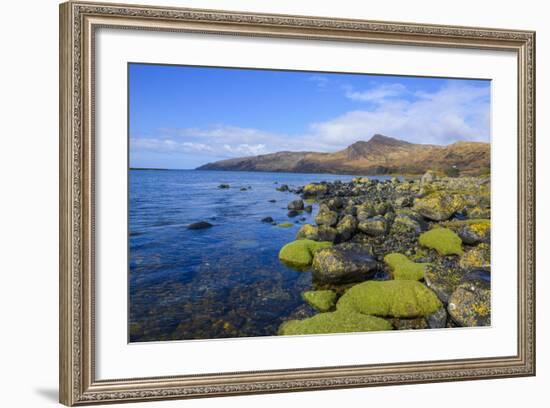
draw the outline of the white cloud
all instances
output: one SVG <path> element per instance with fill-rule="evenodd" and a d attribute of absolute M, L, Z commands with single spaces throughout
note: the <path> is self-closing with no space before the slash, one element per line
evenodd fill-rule
<path fill-rule="evenodd" d="M 313 75 L 307 78 L 308 80 L 316 83 L 316 84 L 319 88 L 323 88 L 326 87 L 329 81 L 330 80 L 326 77 L 321 75 Z"/>
<path fill-rule="evenodd" d="M 384 99 L 384 103 L 376 103 L 372 108 L 354 110 L 326 121 L 310 124 L 307 131 L 300 135 L 288 135 L 249 128 L 245 128 L 220 124 L 204 128 L 160 129 L 155 137 L 133 137 L 131 141 L 131 149 L 138 151 L 194 153 L 215 158 L 224 158 L 256 155 L 285 150 L 294 151 L 320 151 L 331 152 L 342 149 L 358 140 L 368 140 L 374 134 L 378 133 L 415 143 L 448 144 L 461 140 L 478 141 L 489 141 L 490 123 L 489 88 L 466 85 L 454 85 L 432 92 L 405 93 L 404 87 L 392 86 L 357 93 L 356 97 L 363 101 L 368 101 L 377 95 L 378 101 Z"/>
<path fill-rule="evenodd" d="M 344 88 L 346 89 L 345 96 L 350 99 L 357 101 L 383 103 L 385 99 L 402 95 L 406 91 L 406 87 L 399 83 L 395 83 L 391 84 L 383 84 L 364 91 L 356 91 L 350 87 Z"/>

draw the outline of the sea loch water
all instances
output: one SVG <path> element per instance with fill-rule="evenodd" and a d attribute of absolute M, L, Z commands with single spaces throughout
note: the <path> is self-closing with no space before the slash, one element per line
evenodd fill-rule
<path fill-rule="evenodd" d="M 129 170 L 129 329 L 131 342 L 192 339 L 203 339 L 275 335 L 281 322 L 290 318 L 301 318 L 312 315 L 313 311 L 301 299 L 301 292 L 311 289 L 311 272 L 299 272 L 287 267 L 278 260 L 278 252 L 283 245 L 293 240 L 301 224 L 312 223 L 317 209 L 316 203 L 312 214 L 304 213 L 294 218 L 287 217 L 287 202 L 300 197 L 292 193 L 276 191 L 277 185 L 299 186 L 322 180 L 350 180 L 353 176 L 341 175 L 183 170 Z M 277 223 L 290 222 L 295 223 L 294 227 L 284 228 L 261 222 L 261 218 L 271 216 Z M 209 221 L 214 227 L 201 230 L 191 230 L 186 227 L 196 221 Z M 230 189 L 217 188 L 221 183 L 230 184 Z"/>

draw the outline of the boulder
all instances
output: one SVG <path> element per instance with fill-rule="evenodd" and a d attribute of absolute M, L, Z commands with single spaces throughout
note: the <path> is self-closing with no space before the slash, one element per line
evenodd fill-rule
<path fill-rule="evenodd" d="M 410 260 L 405 255 L 398 253 L 391 253 L 384 256 L 384 261 L 388 266 L 390 268 L 393 279 L 400 280 L 420 280 L 424 278 L 425 270 L 429 264 L 425 263 L 416 263 Z"/>
<path fill-rule="evenodd" d="M 273 223 L 274 221 L 275 220 L 271 217 L 269 216 L 264 218 L 263 219 L 262 217 L 261 222 L 268 223 Z"/>
<path fill-rule="evenodd" d="M 297 240 L 289 243 L 282 247 L 279 253 L 279 259 L 287 265 L 302 268 L 311 265 L 315 253 L 321 249 L 330 247 L 333 244 L 329 242 L 319 242 L 305 239 L 303 240 Z"/>
<path fill-rule="evenodd" d="M 287 206 L 288 209 L 291 210 L 295 210 L 299 211 L 304 209 L 304 204 L 303 200 L 299 199 L 298 200 L 294 200 L 290 202 Z"/>
<path fill-rule="evenodd" d="M 423 198 L 416 198 L 413 209 L 426 218 L 435 221 L 443 221 L 448 219 L 456 213 L 464 209 L 465 203 L 461 195 L 457 194 L 449 193 L 445 191 L 438 191 L 430 194 Z"/>
<path fill-rule="evenodd" d="M 337 223 L 336 230 L 338 234 L 338 241 L 342 242 L 350 240 L 356 232 L 358 223 L 355 217 L 351 215 L 346 215 Z"/>
<path fill-rule="evenodd" d="M 444 256 L 449 255 L 463 255 L 462 245 L 461 247 L 462 242 L 459 236 L 451 230 L 447 228 L 437 227 L 423 233 L 419 237 L 419 241 L 420 245 L 436 250 L 439 254 Z"/>
<path fill-rule="evenodd" d="M 392 325 L 384 319 L 357 313 L 351 313 L 335 311 L 336 312 L 321 313 L 309 318 L 301 320 L 292 320 L 285 322 L 280 326 L 278 335 L 303 335 L 337 333 L 360 332 L 392 330 Z"/>
<path fill-rule="evenodd" d="M 489 244 L 482 243 L 475 247 L 470 250 L 466 251 L 461 257 L 459 261 L 459 266 L 467 270 L 472 270 L 476 269 L 489 271 L 491 266 L 491 253 Z"/>
<path fill-rule="evenodd" d="M 307 291 L 302 294 L 303 299 L 311 306 L 317 310 L 321 312 L 327 312 L 335 306 L 336 302 L 337 296 L 335 292 L 331 290 L 319 290 L 317 291 Z"/>
<path fill-rule="evenodd" d="M 428 264 L 426 268 L 424 277 L 427 286 L 434 291 L 443 303 L 447 304 L 451 295 L 461 282 L 464 276 L 464 272 L 460 268 L 454 267 L 447 267 L 442 265 Z"/>
<path fill-rule="evenodd" d="M 442 307 L 432 314 L 426 317 L 426 320 L 428 327 L 432 329 L 437 328 L 445 328 L 447 324 L 447 320 L 448 316 L 445 307 Z"/>
<path fill-rule="evenodd" d="M 314 183 L 310 183 L 312 184 L 307 184 L 303 189 L 303 193 L 304 197 L 317 197 L 322 195 L 326 193 L 328 189 L 327 185 L 326 184 Z"/>
<path fill-rule="evenodd" d="M 308 239 L 316 241 L 324 241 L 335 242 L 338 232 L 335 228 L 329 227 L 323 225 L 319 226 L 308 224 L 304 224 L 300 229 L 296 235 L 296 239 Z"/>
<path fill-rule="evenodd" d="M 297 210 L 291 209 L 293 210 L 289 210 L 287 214 L 288 217 L 295 217 L 299 215 L 301 213 Z"/>
<path fill-rule="evenodd" d="M 345 243 L 329 248 L 323 249 L 315 253 L 313 261 L 313 279 L 318 282 L 327 283 L 335 283 L 358 282 L 372 276 L 376 271 L 378 267 L 377 261 L 365 247 L 359 244 Z"/>
<path fill-rule="evenodd" d="M 276 188 L 277 191 L 284 192 L 288 192 L 289 190 L 289 188 L 287 184 L 283 184 Z"/>
<path fill-rule="evenodd" d="M 397 215 L 394 219 L 390 231 L 393 234 L 405 234 L 412 233 L 416 235 L 420 234 L 422 230 L 421 224 L 416 220 L 408 216 L 402 215 Z"/>
<path fill-rule="evenodd" d="M 491 326 L 491 297 L 490 284 L 483 280 L 471 280 L 465 282 L 458 286 L 451 296 L 447 308 L 450 316 L 454 322 L 463 327 Z"/>
<path fill-rule="evenodd" d="M 490 242 L 491 222 L 489 219 L 467 219 L 469 220 L 452 221 L 445 224 L 446 227 L 456 232 L 464 243 L 467 244 L 472 245 L 480 243 L 486 243 Z"/>
<path fill-rule="evenodd" d="M 337 310 L 342 311 L 358 312 L 364 314 L 386 317 L 409 318 L 429 316 L 441 308 L 442 304 L 434 292 L 418 281 L 404 280 L 389 280 L 387 281 L 367 281 L 356 285 L 347 290 L 337 302 Z"/>
<path fill-rule="evenodd" d="M 368 235 L 374 236 L 385 235 L 388 229 L 388 224 L 387 219 L 381 216 L 374 216 L 376 217 L 369 218 L 363 221 L 360 221 L 358 225 L 358 229 Z"/>
<path fill-rule="evenodd" d="M 319 211 L 315 218 L 316 223 L 319 225 L 325 225 L 331 227 L 336 226 L 338 219 L 338 213 L 334 211 L 330 210 L 328 206 L 324 204 L 321 204 Z"/>

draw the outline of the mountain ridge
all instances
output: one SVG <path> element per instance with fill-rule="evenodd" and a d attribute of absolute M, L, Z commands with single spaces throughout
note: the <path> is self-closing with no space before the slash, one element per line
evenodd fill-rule
<path fill-rule="evenodd" d="M 460 141 L 448 145 L 416 144 L 380 134 L 375 134 L 368 141 L 358 140 L 347 147 L 333 153 L 329 153 L 306 151 L 299 152 L 283 151 L 261 155 L 227 159 L 205 164 L 196 169 L 201 170 L 258 171 L 309 173 L 365 174 L 372 175 L 395 174 L 421 174 L 428 170 L 447 171 L 452 168 L 457 169 L 462 174 L 474 175 L 487 172 L 490 167 L 490 144 L 483 142 L 474 142 Z"/>

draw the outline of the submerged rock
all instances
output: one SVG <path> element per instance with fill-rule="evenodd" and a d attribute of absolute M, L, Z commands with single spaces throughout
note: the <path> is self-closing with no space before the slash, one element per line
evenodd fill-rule
<path fill-rule="evenodd" d="M 460 194 L 454 194 L 442 191 L 439 191 L 432 193 L 423 198 L 416 198 L 413 209 L 426 218 L 436 221 L 443 221 L 448 219 L 455 213 L 460 211 L 464 208 L 465 204 L 464 200 Z"/>
<path fill-rule="evenodd" d="M 262 217 L 261 222 L 268 223 L 273 223 L 274 221 L 275 220 L 271 217 L 269 216 L 264 218 L 263 219 Z"/>
<path fill-rule="evenodd" d="M 308 212 L 306 213 L 310 213 L 314 210 L 313 209 L 312 205 L 307 205 L 305 206 L 304 207 L 304 211 Z"/>
<path fill-rule="evenodd" d="M 230 187 L 230 185 L 228 184 L 222 184 L 218 185 L 218 188 L 221 189 L 229 189 Z"/>
<path fill-rule="evenodd" d="M 461 247 L 462 242 L 459 236 L 450 229 L 437 227 L 430 230 L 420 235 L 419 240 L 420 245 L 424 246 L 431 249 L 435 249 L 440 255 L 463 255 L 462 245 Z"/>
<path fill-rule="evenodd" d="M 286 222 L 282 223 L 276 225 L 280 228 L 290 228 L 294 226 L 294 223 L 289 222 Z"/>
<path fill-rule="evenodd" d="M 337 310 L 344 311 L 357 312 L 370 315 L 381 316 L 387 316 L 401 318 L 408 318 L 429 316 L 438 310 L 442 305 L 435 293 L 418 281 L 404 280 L 390 280 L 388 281 L 367 281 L 356 285 L 350 288 L 337 302 Z"/>
<path fill-rule="evenodd" d="M 302 294 L 303 299 L 311 306 L 321 312 L 327 312 L 335 306 L 337 296 L 335 292 L 331 290 L 318 290 L 316 291 L 307 291 Z"/>
<path fill-rule="evenodd" d="M 196 222 L 188 225 L 187 228 L 193 230 L 205 229 L 210 228 L 213 226 L 211 223 L 204 221 L 199 221 L 201 222 Z"/>
<path fill-rule="evenodd" d="M 365 279 L 373 275 L 376 271 L 378 264 L 376 260 L 366 248 L 359 244 L 346 243 L 337 245 L 333 247 L 321 250 L 315 254 L 313 262 L 313 279 L 319 282 L 328 283 L 336 283 L 357 282 Z"/>
<path fill-rule="evenodd" d="M 393 279 L 400 280 L 420 280 L 424 278 L 425 270 L 429 263 L 416 263 L 408 259 L 405 255 L 398 253 L 391 253 L 384 256 L 384 261 L 389 267 L 391 271 Z"/>
<path fill-rule="evenodd" d="M 279 259 L 290 266 L 301 267 L 306 267 L 311 265 L 314 254 L 321 249 L 330 247 L 333 244 L 329 242 L 320 242 L 304 239 L 302 240 L 297 240 L 289 243 L 282 247 L 279 253 Z"/>
<path fill-rule="evenodd" d="M 284 192 L 288 192 L 289 190 L 289 188 L 287 184 L 283 184 L 276 188 L 277 191 Z"/>
<path fill-rule="evenodd" d="M 296 335 L 319 334 L 338 333 L 375 331 L 392 330 L 392 325 L 384 319 L 357 313 L 352 313 L 336 311 L 335 312 L 321 313 L 309 318 L 302 320 L 292 320 L 285 322 L 279 327 L 279 335 Z"/>

